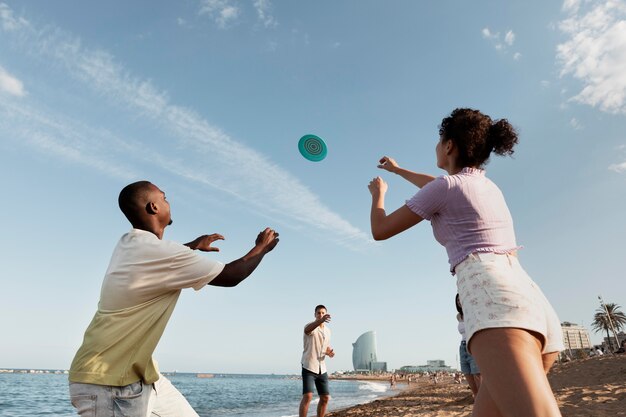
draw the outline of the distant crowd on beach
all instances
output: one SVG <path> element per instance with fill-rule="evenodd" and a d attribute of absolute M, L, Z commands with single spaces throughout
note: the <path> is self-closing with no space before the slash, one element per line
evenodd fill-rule
<path fill-rule="evenodd" d="M 596 357 L 613 354 L 622 354 L 626 353 L 626 339 L 620 340 L 619 348 L 615 350 L 608 348 L 604 345 L 595 345 L 589 349 L 578 349 L 574 351 L 563 351 L 561 359 L 564 362 L 568 362 L 574 359 L 584 359 L 590 357 Z"/>
<path fill-rule="evenodd" d="M 383 381 L 388 381 L 391 389 L 395 389 L 399 383 L 409 385 L 420 383 L 431 383 L 436 384 L 445 381 L 461 381 L 463 377 L 463 373 L 458 371 L 437 371 L 411 372 L 393 372 L 376 372 L 364 374 L 342 373 L 343 374 L 335 373 L 330 376 L 330 379 L 351 379 Z"/>

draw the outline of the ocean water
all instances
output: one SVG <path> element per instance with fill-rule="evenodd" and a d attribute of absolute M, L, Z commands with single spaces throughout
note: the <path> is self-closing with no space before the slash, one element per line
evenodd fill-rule
<path fill-rule="evenodd" d="M 225 416 L 250 417 L 297 417 L 299 402 L 301 398 L 301 380 L 295 376 L 215 374 L 214 378 L 199 378 L 194 374 L 179 374 L 167 376 L 187 399 L 201 417 Z M 0 374 L 0 417 L 19 417 L 44 416 L 67 417 L 76 415 L 69 401 L 67 375 L 59 374 L 7 374 Z M 328 409 L 330 411 L 372 401 L 377 398 L 395 394 L 389 388 L 389 384 L 369 381 L 344 381 L 330 380 L 331 399 Z M 309 416 L 314 415 L 318 400 L 315 394 L 314 399 L 309 409 Z"/>

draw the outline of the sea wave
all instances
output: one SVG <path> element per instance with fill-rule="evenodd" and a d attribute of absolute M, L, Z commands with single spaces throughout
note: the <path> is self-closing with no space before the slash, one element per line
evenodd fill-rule
<path fill-rule="evenodd" d="M 363 381 L 359 386 L 359 390 L 372 391 L 370 392 L 381 393 L 385 392 L 389 389 L 388 388 L 387 384 L 384 384 L 376 382 L 367 381 Z"/>

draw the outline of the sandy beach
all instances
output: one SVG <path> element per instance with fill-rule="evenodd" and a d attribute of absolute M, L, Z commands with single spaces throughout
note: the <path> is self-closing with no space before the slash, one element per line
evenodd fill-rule
<path fill-rule="evenodd" d="M 626 416 L 626 355 L 596 357 L 555 365 L 549 375 L 550 382 L 564 417 L 581 417 Z M 464 384 L 456 384 L 450 376 L 435 384 L 424 378 L 402 390 L 396 396 L 377 400 L 373 402 L 330 413 L 328 417 L 411 417 L 422 416 L 443 417 L 470 416 L 472 411 L 472 397 L 469 388 Z"/>

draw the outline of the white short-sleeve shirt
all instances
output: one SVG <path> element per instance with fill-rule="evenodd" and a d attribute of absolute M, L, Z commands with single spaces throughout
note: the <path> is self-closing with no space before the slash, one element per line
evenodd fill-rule
<path fill-rule="evenodd" d="M 303 340 L 304 348 L 301 363 L 303 368 L 315 373 L 323 374 L 327 372 L 326 366 L 325 364 L 326 350 L 330 345 L 331 332 L 328 326 L 324 325 L 324 326 L 318 326 L 309 334 L 304 333 Z"/>

